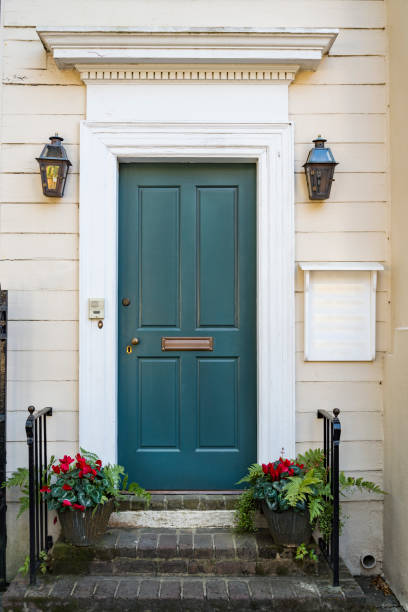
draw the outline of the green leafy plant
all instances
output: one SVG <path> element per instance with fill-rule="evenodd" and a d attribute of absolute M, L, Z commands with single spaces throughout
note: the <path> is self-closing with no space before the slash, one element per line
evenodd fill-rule
<path fill-rule="evenodd" d="M 29 507 L 29 469 L 20 467 L 12 473 L 8 479 L 0 485 L 3 488 L 8 488 L 19 487 L 21 494 L 19 500 L 19 511 L 16 518 L 19 518 Z M 50 473 L 50 469 L 56 458 L 52 456 L 48 465 L 43 471 L 41 477 L 41 481 L 38 490 L 40 493 L 40 488 L 45 485 L 49 484 L 51 476 Z M 39 494 L 37 498 L 41 498 Z"/>
<path fill-rule="evenodd" d="M 44 575 L 48 572 L 48 555 L 43 549 L 39 554 L 40 561 L 39 568 L 40 572 Z M 30 566 L 30 558 L 28 554 L 24 560 L 23 564 L 18 570 L 18 572 L 24 575 L 24 576 L 28 574 Z"/>
<path fill-rule="evenodd" d="M 302 561 L 308 558 L 314 562 L 318 562 L 318 557 L 313 547 L 307 547 L 305 543 L 302 543 L 302 544 L 298 546 L 296 551 L 295 558 L 297 560 Z"/>
<path fill-rule="evenodd" d="M 18 570 L 18 572 L 24 575 L 24 576 L 28 574 L 29 569 L 30 565 L 30 559 L 29 555 L 27 555 L 24 560 L 23 564 Z"/>
<path fill-rule="evenodd" d="M 28 468 L 21 468 L 21 467 L 14 471 L 11 475 L 3 484 L 2 482 L 2 488 L 6 487 L 9 488 L 16 487 L 20 488 L 21 496 L 20 494 L 19 503 L 20 504 L 19 511 L 17 517 L 18 519 L 29 507 L 29 473 Z"/>
<path fill-rule="evenodd" d="M 66 455 L 56 463 L 54 462 L 50 465 L 49 476 L 46 483 L 40 490 L 48 504 L 48 508 L 59 512 L 70 511 L 84 511 L 88 509 L 96 510 L 98 506 L 110 500 L 119 500 L 122 491 L 128 487 L 128 479 L 122 466 L 108 464 L 104 466 L 96 454 L 81 448 L 81 452 L 73 458 Z M 149 501 L 151 495 L 143 489 L 136 483 L 131 483 L 129 489 Z"/>
<path fill-rule="evenodd" d="M 249 488 L 242 493 L 239 498 L 235 515 L 235 529 L 239 532 L 252 532 L 256 531 L 254 520 L 256 509 L 256 504 L 253 493 L 253 489 Z"/>
<path fill-rule="evenodd" d="M 241 496 L 238 505 L 236 515 L 236 526 L 239 531 L 255 531 L 254 520 L 256 509 L 260 502 L 265 502 L 271 511 L 278 512 L 293 509 L 298 512 L 308 512 L 312 527 L 318 525 L 320 530 L 325 537 L 330 536 L 333 513 L 333 499 L 331 491 L 331 477 L 330 470 L 325 466 L 324 453 L 321 449 L 310 449 L 303 454 L 299 455 L 295 461 L 281 458 L 273 463 L 259 465 L 255 464 L 251 465 L 247 474 L 237 484 L 248 482 L 249 486 Z M 353 489 L 364 490 L 378 494 L 385 494 L 375 483 L 360 478 L 346 477 L 342 471 L 339 475 L 339 483 L 340 495 L 345 496 Z M 344 522 L 341 517 L 340 524 L 340 529 Z"/>

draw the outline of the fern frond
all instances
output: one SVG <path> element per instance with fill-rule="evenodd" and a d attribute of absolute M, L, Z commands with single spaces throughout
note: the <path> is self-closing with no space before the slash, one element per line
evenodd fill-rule
<path fill-rule="evenodd" d="M 299 454 L 296 460 L 298 464 L 299 463 L 304 465 L 307 470 L 324 466 L 324 451 L 319 448 L 317 449 L 309 449 L 303 454 Z"/>
<path fill-rule="evenodd" d="M 319 498 L 311 498 L 309 502 L 309 507 L 308 505 L 309 510 L 310 520 L 312 522 L 320 516 L 323 512 L 324 508 L 322 500 Z"/>
<path fill-rule="evenodd" d="M 80 446 L 80 451 L 83 457 L 89 462 L 94 463 L 98 460 L 99 460 L 99 456 L 95 453 L 88 451 L 85 449 L 81 447 Z"/>
<path fill-rule="evenodd" d="M 3 484 L 2 482 L 2 488 L 7 487 L 7 488 L 16 487 L 21 487 L 28 486 L 29 476 L 29 472 L 28 468 L 21 468 L 21 467 L 14 471 L 11 475 Z"/>
<path fill-rule="evenodd" d="M 236 484 L 249 483 L 255 483 L 257 479 L 263 476 L 263 473 L 262 466 L 258 464 L 254 463 L 248 469 L 248 474 L 239 480 Z"/>
<path fill-rule="evenodd" d="M 313 468 L 307 472 L 303 478 L 299 476 L 294 476 L 290 477 L 285 480 L 285 497 L 288 503 L 291 507 L 295 507 L 299 503 L 303 503 L 307 501 L 307 496 L 313 494 L 313 486 L 316 485 L 322 484 L 320 478 L 316 477 Z"/>
<path fill-rule="evenodd" d="M 349 476 L 345 476 L 344 472 L 340 472 L 339 476 L 340 490 L 341 493 L 344 497 L 347 493 L 347 490 L 353 487 L 358 488 L 360 492 L 366 490 L 372 493 L 382 495 L 387 494 L 378 485 L 370 481 L 365 481 L 362 477 L 356 478 Z"/>

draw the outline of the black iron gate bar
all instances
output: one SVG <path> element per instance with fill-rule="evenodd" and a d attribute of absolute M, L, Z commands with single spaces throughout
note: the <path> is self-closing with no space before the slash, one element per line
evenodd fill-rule
<path fill-rule="evenodd" d="M 317 410 L 317 417 L 323 420 L 324 453 L 325 467 L 329 475 L 332 499 L 333 511 L 330 537 L 324 537 L 319 539 L 319 545 L 321 550 L 332 570 L 333 574 L 333 586 L 339 586 L 339 530 L 340 532 L 339 515 L 340 510 L 339 501 L 339 452 L 341 432 L 341 424 L 338 416 L 341 412 L 337 408 L 333 410 L 333 415 L 326 411 L 322 410 Z"/>
<path fill-rule="evenodd" d="M 7 324 L 8 292 L 5 290 L 0 290 L 0 590 L 4 590 L 7 585 L 6 576 L 6 558 L 7 536 L 6 513 L 7 509 L 6 500 L 6 488 L 1 487 L 1 484 L 6 481 L 6 392 L 7 370 Z"/>
<path fill-rule="evenodd" d="M 48 407 L 36 413 L 34 406 L 30 406 L 28 410 L 30 414 L 26 422 L 26 430 L 28 449 L 29 477 L 29 531 L 30 585 L 35 584 L 37 570 L 41 562 L 40 553 L 43 551 L 48 552 L 52 546 L 52 536 L 48 535 L 48 508 L 40 493 L 40 488 L 43 483 L 45 472 L 48 465 L 47 446 L 47 417 L 52 415 L 52 408 Z"/>

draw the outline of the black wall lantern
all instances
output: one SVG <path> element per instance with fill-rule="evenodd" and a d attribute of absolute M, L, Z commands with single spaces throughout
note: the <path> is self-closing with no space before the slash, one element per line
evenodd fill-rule
<path fill-rule="evenodd" d="M 324 200 L 329 198 L 332 184 L 334 180 L 333 176 L 335 167 L 337 164 L 330 149 L 324 146 L 326 140 L 319 135 L 313 142 L 315 143 L 315 148 L 311 149 L 306 162 L 304 165 L 310 200 Z"/>
<path fill-rule="evenodd" d="M 36 158 L 39 163 L 43 191 L 44 195 L 51 197 L 62 197 L 63 195 L 69 166 L 72 165 L 67 156 L 65 148 L 62 145 L 63 138 L 56 134 L 50 137 L 51 143 L 44 146 L 40 156 Z"/>

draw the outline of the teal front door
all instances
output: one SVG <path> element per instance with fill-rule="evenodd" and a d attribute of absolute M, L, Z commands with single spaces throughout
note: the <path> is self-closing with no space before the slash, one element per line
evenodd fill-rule
<path fill-rule="evenodd" d="M 220 164 L 142 163 L 120 165 L 119 212 L 118 363 L 118 455 L 120 464 L 125 466 L 130 478 L 150 490 L 205 490 L 232 489 L 249 465 L 256 461 L 257 402 L 256 367 L 256 169 L 254 164 Z"/>

